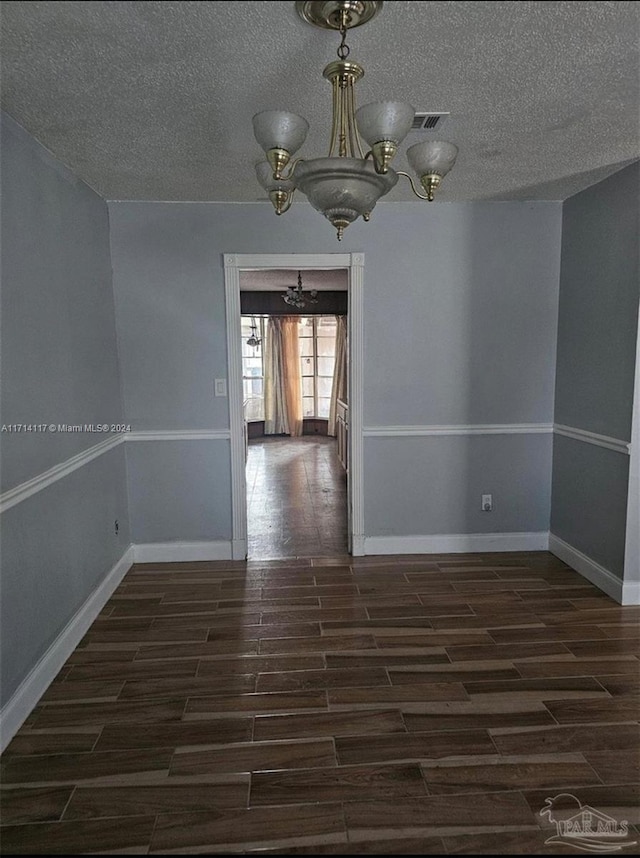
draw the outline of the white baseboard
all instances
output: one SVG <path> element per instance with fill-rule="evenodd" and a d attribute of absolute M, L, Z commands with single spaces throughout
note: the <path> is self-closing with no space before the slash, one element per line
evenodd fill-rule
<path fill-rule="evenodd" d="M 353 534 L 352 539 L 352 544 L 351 549 L 352 556 L 363 556 L 367 553 L 365 549 L 366 539 L 362 534 Z"/>
<path fill-rule="evenodd" d="M 640 584 L 628 584 L 623 589 L 623 581 L 608 570 L 580 551 L 554 534 L 549 535 L 549 550 L 620 604 L 640 604 Z M 632 600 L 635 594 L 635 601 Z"/>
<path fill-rule="evenodd" d="M 622 605 L 626 606 L 633 605 L 640 605 L 640 582 L 630 582 L 626 583 L 623 583 L 622 592 Z"/>
<path fill-rule="evenodd" d="M 56 676 L 124 577 L 134 562 L 185 562 L 232 559 L 232 541 L 202 542 L 175 542 L 131 545 L 118 562 L 107 574 L 100 584 L 87 599 L 26 677 L 0 712 L 0 752 L 4 750 Z M 239 546 L 238 550 L 243 551 L 241 559 L 246 556 L 246 547 Z"/>
<path fill-rule="evenodd" d="M 247 559 L 248 548 L 247 539 L 236 539 L 231 540 L 231 559 L 242 561 Z"/>
<path fill-rule="evenodd" d="M 233 548 L 231 540 L 220 540 L 218 541 L 203 541 L 183 542 L 179 541 L 160 543 L 138 544 L 134 545 L 134 559 L 136 563 L 172 562 L 186 562 L 228 560 L 233 559 Z M 245 559 L 246 550 L 241 559 Z"/>
<path fill-rule="evenodd" d="M 91 594 L 22 682 L 0 713 L 0 751 L 3 751 L 29 715 L 122 580 L 134 561 L 134 548 L 130 546 L 115 566 L 109 571 L 104 579 Z"/>
<path fill-rule="evenodd" d="M 365 555 L 386 554 L 423 554 L 490 552 L 542 551 L 549 549 L 549 535 L 547 531 L 541 532 L 513 533 L 444 534 L 411 536 L 386 536 L 364 537 L 364 551 Z"/>

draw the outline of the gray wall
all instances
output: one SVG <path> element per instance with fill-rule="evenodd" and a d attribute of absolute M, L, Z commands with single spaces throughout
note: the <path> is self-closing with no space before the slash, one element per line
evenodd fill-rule
<path fill-rule="evenodd" d="M 72 174 L 4 113 L 2 120 L 2 423 L 73 424 L 122 422 L 110 260 L 108 211 L 105 202 Z M 5 701 L 128 546 L 129 536 L 124 450 L 118 447 L 5 512 L 1 518 L 3 614 L 2 621 L 2 693 Z M 103 440 L 108 436 L 86 433 L 9 433 L 0 433 L 3 490 L 12 488 Z M 120 521 L 120 536 L 114 536 L 114 519 Z"/>
<path fill-rule="evenodd" d="M 364 465 L 367 483 L 386 487 L 386 491 L 365 492 L 365 517 L 368 535 L 401 536 L 441 534 L 545 532 L 549 529 L 551 434 L 386 438 L 368 438 L 366 444 Z M 481 495 L 490 492 L 493 498 L 493 511 L 488 513 L 481 510 Z M 390 467 L 396 469 L 395 479 Z"/>
<path fill-rule="evenodd" d="M 118 422 L 122 416 L 111 282 L 108 209 L 102 200 L 6 115 L 2 113 L 2 423 L 90 424 Z M 0 439 L 2 458 L 2 490 L 15 486 L 104 439 L 87 433 L 69 434 L 33 433 L 17 435 L 2 432 Z"/>
<path fill-rule="evenodd" d="M 126 444 L 132 531 L 135 543 L 230 540 L 231 536 L 231 513 L 230 444 L 228 440 L 181 440 L 175 441 L 150 441 Z"/>
<path fill-rule="evenodd" d="M 560 244 L 560 203 L 380 204 L 370 224 L 352 224 L 339 245 L 329 224 L 306 204 L 295 205 L 287 217 L 276 218 L 268 204 L 179 204 L 110 202 L 112 258 L 126 417 L 134 429 L 226 430 L 229 424 L 227 399 L 213 397 L 213 379 L 227 376 L 223 253 L 329 253 L 359 251 L 365 252 L 364 313 L 365 338 L 364 423 L 367 427 L 440 424 L 545 423 L 552 422 Z M 424 511 L 410 519 L 418 534 L 457 532 L 465 520 L 470 532 L 493 532 L 514 523 L 521 532 L 549 528 L 550 444 L 536 434 L 514 440 L 509 436 L 497 436 L 487 445 L 482 437 L 466 438 L 460 454 L 464 462 L 452 480 L 436 488 L 427 481 L 412 487 L 412 503 Z M 419 461 L 427 470 L 441 455 L 442 442 L 435 437 L 385 439 L 383 460 L 378 460 L 379 439 L 365 438 L 365 535 L 406 534 L 407 461 Z M 213 484 L 210 473 L 229 474 L 229 448 L 225 442 L 211 442 L 200 473 L 185 460 L 182 472 L 191 476 L 169 503 L 181 509 L 170 538 L 229 538 L 228 478 Z M 161 533 L 168 516 L 164 499 L 148 489 L 131 497 L 134 543 Z M 136 449 L 136 479 L 150 487 L 162 461 Z M 480 507 L 479 486 L 495 495 L 496 513 L 476 516 L 467 511 Z M 202 499 L 214 492 L 227 492 L 223 499 L 216 498 L 206 534 L 202 529 Z M 526 472 L 534 482 L 524 497 L 519 481 Z M 440 508 L 432 508 L 437 491 Z"/>
<path fill-rule="evenodd" d="M 640 165 L 636 163 L 566 201 L 563 206 L 563 229 L 555 406 L 555 422 L 626 441 L 630 441 L 640 278 L 638 259 Z M 625 522 L 629 457 L 575 440 L 557 437 L 554 446 L 551 531 L 618 576 L 623 576 Z"/>
<path fill-rule="evenodd" d="M 124 449 L 122 445 L 97 458 L 2 514 L 2 700 L 4 704 L 93 591 L 99 586 L 108 571 L 115 565 L 129 545 Z M 119 536 L 114 535 L 113 523 L 116 518 L 120 524 Z"/>

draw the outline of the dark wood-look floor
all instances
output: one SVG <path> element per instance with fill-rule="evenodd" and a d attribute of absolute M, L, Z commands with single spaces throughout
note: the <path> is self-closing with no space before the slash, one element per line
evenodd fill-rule
<path fill-rule="evenodd" d="M 132 569 L 2 757 L 2 848 L 4 853 L 203 853 L 228 852 L 414 854 L 575 854 L 571 846 L 544 843 L 556 830 L 539 814 L 547 798 L 565 793 L 630 825 L 630 840 L 638 840 L 638 649 L 640 608 L 621 608 L 554 557 L 543 553 L 314 559 L 264 562 L 139 566 Z"/>

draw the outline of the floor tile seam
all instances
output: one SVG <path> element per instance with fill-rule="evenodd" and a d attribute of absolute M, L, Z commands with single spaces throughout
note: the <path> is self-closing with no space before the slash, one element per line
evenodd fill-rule
<path fill-rule="evenodd" d="M 342 768 L 350 766 L 365 765 L 377 766 L 390 765 L 398 766 L 410 764 L 421 765 L 425 763 L 436 761 L 440 762 L 445 761 L 455 761 L 459 759 L 462 765 L 464 760 L 471 758 L 503 756 L 497 751 L 494 753 L 470 754 L 460 753 L 434 757 L 425 754 L 421 755 L 390 757 L 391 758 L 379 759 L 373 758 L 358 762 L 341 762 L 340 754 L 338 749 L 338 762 L 337 767 Z M 414 736 L 417 734 L 400 734 L 383 734 L 382 738 L 404 735 Z M 344 739 L 363 738 L 367 737 L 349 737 L 343 737 Z M 470 732 L 464 730 L 456 732 Z"/>
<path fill-rule="evenodd" d="M 75 785 L 71 788 L 69 796 L 61 812 L 57 821 L 66 821 L 65 816 L 70 806 L 72 799 L 75 794 L 77 790 L 77 784 L 73 784 Z"/>
<path fill-rule="evenodd" d="M 269 739 L 250 740 L 222 743 L 211 743 L 205 746 L 180 746 L 171 748 L 172 752 L 171 761 L 178 758 L 186 758 L 209 751 L 218 752 L 230 752 L 257 749 L 275 749 L 279 747 L 303 746 L 318 744 L 327 745 L 331 743 L 334 749 L 335 757 L 335 741 L 334 737 L 326 735 L 319 736 Z M 230 774 L 242 774 L 248 770 L 244 769 L 238 772 L 233 772 Z"/>
<path fill-rule="evenodd" d="M 225 653 L 198 655 L 197 656 L 187 655 L 181 656 L 179 655 L 171 657 L 173 661 L 183 662 L 200 661 L 211 663 L 218 661 L 232 660 L 235 657 L 249 657 L 258 655 L 258 653 L 245 652 L 240 654 L 235 655 L 232 653 Z M 152 666 L 158 662 L 166 659 L 162 658 L 155 659 L 147 658 L 137 659 L 135 657 L 130 664 L 148 664 Z M 249 643 L 253 639 L 247 639 L 244 643 Z M 201 642 L 206 644 L 206 641 Z M 183 676 L 181 673 L 179 676 Z"/>
<path fill-rule="evenodd" d="M 536 791 L 547 791 L 551 792 L 555 791 L 556 795 L 563 791 L 575 789 L 577 791 L 584 790 L 585 788 L 607 786 L 609 785 L 598 783 L 580 783 L 563 782 L 562 784 L 554 785 L 550 787 L 537 787 L 532 790 L 523 786 L 519 786 L 512 788 L 505 787 L 501 789 L 492 787 L 485 790 L 480 789 L 463 791 L 430 792 L 429 796 L 435 798 L 439 797 L 442 798 L 449 797 L 453 799 L 466 796 L 476 796 L 499 795 Z"/>
<path fill-rule="evenodd" d="M 549 643 L 564 647 L 564 650 L 560 652 L 544 654 L 519 656 L 510 656 L 505 652 L 504 656 L 493 659 L 481 659 L 483 660 L 512 661 L 515 665 L 515 662 L 532 663 L 539 659 L 554 658 L 558 656 L 574 656 L 564 643 L 559 641 L 550 641 Z M 453 649 L 454 650 L 480 648 L 493 645 L 489 644 L 474 644 L 468 645 L 462 644 L 446 645 L 445 650 Z M 537 646 L 539 642 L 516 642 L 504 644 L 504 643 L 494 644 L 499 648 L 506 648 L 523 646 Z M 468 661 L 476 661 L 479 659 L 468 659 L 450 660 L 454 664 L 463 664 Z M 607 657 L 611 659 L 617 658 L 617 655 Z"/>
<path fill-rule="evenodd" d="M 111 774 L 77 779 L 26 781 L 13 781 L 3 786 L 3 791 L 7 789 L 45 789 L 63 787 L 87 787 L 96 788 L 138 786 L 136 778 L 149 775 L 156 776 L 158 785 L 163 783 L 170 778 L 170 769 L 155 769 L 123 774 Z"/>
<path fill-rule="evenodd" d="M 507 790 L 479 791 L 477 793 L 465 794 L 466 795 L 477 795 L 483 797 L 489 795 L 510 795 L 519 796 L 524 809 L 531 813 L 532 818 L 532 822 L 527 824 L 521 823 L 514 826 L 507 826 L 499 825 L 496 827 L 523 828 L 532 827 L 537 828 L 535 821 L 535 816 L 528 803 L 525 797 L 523 788 L 518 788 Z M 429 805 L 429 803 L 439 805 L 449 796 L 441 794 L 416 797 L 412 797 L 408 799 L 412 803 Z M 374 801 L 372 802 L 366 799 L 355 799 L 343 802 L 348 805 L 377 803 Z"/>
<path fill-rule="evenodd" d="M 529 725 L 521 727 L 494 727 L 486 728 L 491 735 L 491 738 L 496 737 L 515 735 L 526 735 L 538 731 L 549 733 L 553 731 L 576 729 L 584 728 L 585 729 L 610 727 L 613 728 L 633 726 L 636 727 L 640 725 L 637 720 L 629 719 L 624 721 L 603 721 L 574 724 L 568 724 L 560 723 L 545 725 Z M 622 748 L 615 749 L 584 749 L 575 751 L 578 753 L 585 753 L 594 752 L 597 750 L 625 750 Z"/>
<path fill-rule="evenodd" d="M 158 824 L 159 818 L 159 813 L 156 813 L 147 845 L 147 855 L 150 851 L 156 832 Z"/>
<path fill-rule="evenodd" d="M 610 786 L 598 772 L 592 763 L 589 762 L 587 755 L 591 752 L 587 751 L 580 751 L 578 752 L 583 759 L 585 763 L 591 770 L 598 779 L 601 785 L 606 786 Z M 596 751 L 592 753 L 597 753 Z"/>

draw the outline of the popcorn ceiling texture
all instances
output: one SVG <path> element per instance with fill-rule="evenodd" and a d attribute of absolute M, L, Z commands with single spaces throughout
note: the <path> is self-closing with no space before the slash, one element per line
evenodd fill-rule
<path fill-rule="evenodd" d="M 261 152 L 253 137 L 250 117 L 261 109 L 280 108 L 303 114 L 312 126 L 301 156 L 325 157 L 330 125 L 330 87 L 322 77 L 322 68 L 336 57 L 337 34 L 311 27 L 298 18 L 293 2 L 91 2 L 4 2 L 2 10 L 2 92 L 4 109 L 103 197 L 113 200 L 253 201 L 264 198 L 253 171 Z M 457 165 L 443 183 L 438 198 L 443 201 L 563 199 L 602 179 L 639 156 L 639 4 L 629 2 L 388 2 L 374 21 L 349 33 L 352 58 L 365 66 L 365 77 L 357 86 L 358 104 L 384 99 L 407 100 L 417 109 L 451 111 L 441 135 L 461 148 Z M 402 179 L 386 200 L 414 199 Z M 429 132 L 411 133 L 402 148 L 430 137 Z M 394 166 L 408 169 L 403 153 Z"/>

